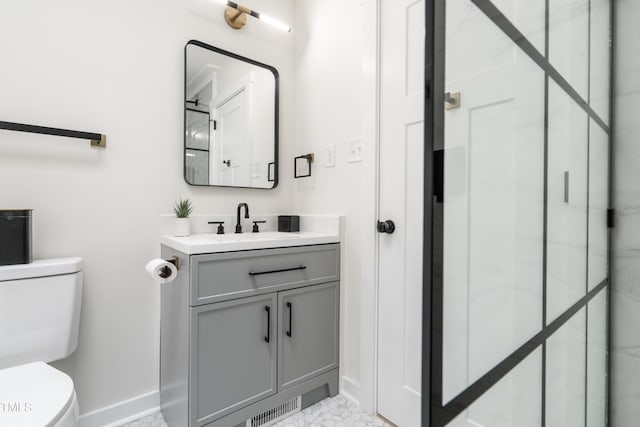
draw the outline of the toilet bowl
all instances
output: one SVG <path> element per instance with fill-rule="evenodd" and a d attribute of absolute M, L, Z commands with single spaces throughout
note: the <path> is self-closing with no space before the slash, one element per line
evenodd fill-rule
<path fill-rule="evenodd" d="M 40 426 L 71 427 L 77 424 L 79 409 L 77 400 L 71 378 L 62 372 L 42 362 L 36 362 L 0 370 L 0 426 L 33 427 Z"/>
<path fill-rule="evenodd" d="M 66 258 L 35 261 L 29 264 L 0 267 L 0 426 L 23 427 L 70 427 L 78 425 L 79 407 L 72 379 L 66 374 L 45 363 L 65 358 L 75 350 L 77 343 L 82 285 L 81 258 Z"/>

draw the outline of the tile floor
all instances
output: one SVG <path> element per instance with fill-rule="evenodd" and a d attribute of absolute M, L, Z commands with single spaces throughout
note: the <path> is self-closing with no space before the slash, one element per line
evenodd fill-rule
<path fill-rule="evenodd" d="M 122 425 L 122 427 L 168 427 L 161 413 L 158 412 L 139 419 L 126 424 Z"/>
<path fill-rule="evenodd" d="M 273 427 L 384 427 L 388 427 L 389 425 L 377 418 L 371 416 L 361 411 L 357 405 L 339 395 L 335 397 L 323 400 L 295 415 L 278 423 Z M 124 425 L 121 427 L 168 427 L 161 413 L 156 413 Z"/>

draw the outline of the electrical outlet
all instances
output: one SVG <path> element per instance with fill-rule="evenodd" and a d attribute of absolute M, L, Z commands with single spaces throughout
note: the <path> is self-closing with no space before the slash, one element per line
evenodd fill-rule
<path fill-rule="evenodd" d="M 333 144 L 325 147 L 325 167 L 329 168 L 330 167 L 335 167 L 335 145 Z"/>
<path fill-rule="evenodd" d="M 349 156 L 347 161 L 350 163 L 357 162 L 362 162 L 362 138 L 354 138 L 349 143 Z"/>

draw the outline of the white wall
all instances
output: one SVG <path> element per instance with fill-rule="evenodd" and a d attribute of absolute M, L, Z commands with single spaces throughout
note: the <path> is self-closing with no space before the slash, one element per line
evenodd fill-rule
<path fill-rule="evenodd" d="M 360 313 L 361 289 L 360 258 L 363 248 L 361 242 L 361 163 L 347 163 L 349 141 L 362 136 L 362 105 L 361 101 L 362 59 L 362 13 L 360 0 L 306 0 L 296 3 L 296 29 L 295 66 L 297 82 L 296 100 L 295 155 L 315 153 L 315 161 L 312 166 L 312 177 L 296 179 L 294 185 L 294 212 L 302 214 L 337 214 L 345 216 L 345 235 L 342 243 L 341 314 L 341 374 L 344 388 L 358 399 L 360 375 Z M 325 168 L 325 147 L 335 145 L 335 168 Z"/>
<path fill-rule="evenodd" d="M 637 118 L 640 113 L 640 60 L 637 43 L 640 38 L 640 28 L 637 24 L 640 17 L 640 2 L 633 0 L 617 0 L 616 5 L 616 19 L 615 58 L 616 75 L 614 111 L 615 150 L 614 199 L 616 211 L 616 225 L 613 231 L 611 314 L 612 321 L 611 350 L 611 368 L 610 425 L 617 427 L 636 425 L 640 417 L 640 334 L 637 329 L 640 319 L 640 177 L 638 166 L 640 162 L 640 125 Z"/>
<path fill-rule="evenodd" d="M 158 214 L 170 212 L 173 202 L 180 196 L 192 198 L 196 213 L 234 214 L 237 202 L 249 202 L 253 213 L 273 213 L 291 210 L 294 189 L 301 194 L 300 183 L 292 183 L 292 167 L 294 128 L 294 105 L 304 99 L 295 96 L 293 42 L 295 34 L 284 34 L 252 19 L 242 31 L 231 30 L 224 22 L 221 6 L 211 0 L 161 1 L 144 0 L 132 1 L 32 0 L 0 3 L 0 51 L 3 55 L 0 70 L 0 120 L 104 133 L 109 137 L 107 150 L 91 149 L 88 142 L 0 130 L 0 208 L 34 208 L 34 257 L 82 256 L 85 261 L 85 283 L 78 350 L 70 358 L 54 364 L 73 376 L 83 414 L 158 389 L 158 289 L 144 271 L 144 263 L 159 254 Z M 275 191 L 195 188 L 184 183 L 182 176 L 183 118 L 183 48 L 188 39 L 197 39 L 277 67 L 281 77 L 281 184 Z M 248 5 L 289 23 L 294 19 L 294 0 L 251 0 Z M 304 195 L 297 204 L 307 212 L 319 213 L 334 209 L 326 203 L 307 203 L 314 198 Z M 324 183 L 317 190 L 325 200 L 331 193 Z M 296 138 L 309 136 L 297 130 Z M 345 127 L 345 135 L 356 131 Z"/>

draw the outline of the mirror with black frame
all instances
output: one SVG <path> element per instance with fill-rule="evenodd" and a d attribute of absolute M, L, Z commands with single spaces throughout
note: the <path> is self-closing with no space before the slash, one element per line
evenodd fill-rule
<path fill-rule="evenodd" d="M 278 181 L 278 101 L 279 79 L 277 70 L 272 67 L 192 39 L 185 47 L 184 179 L 188 184 L 202 186 L 218 186 L 269 189 L 275 188 Z"/>

